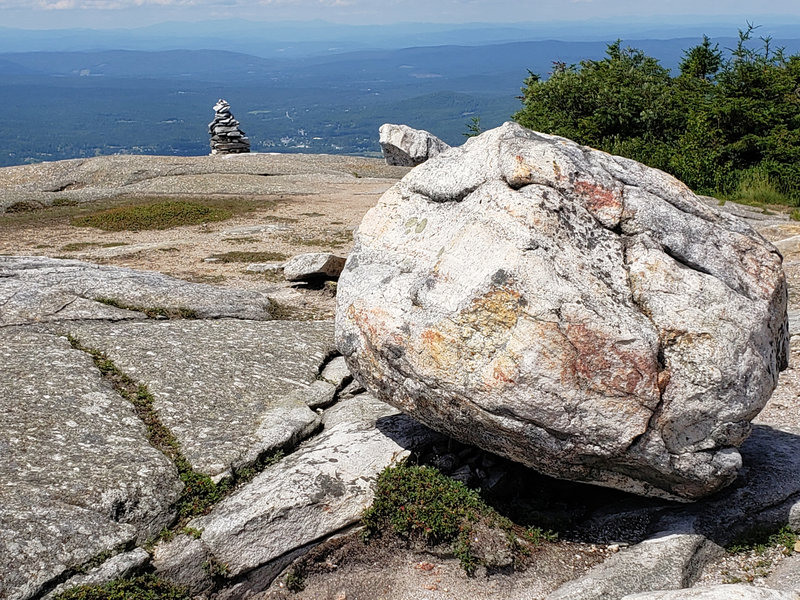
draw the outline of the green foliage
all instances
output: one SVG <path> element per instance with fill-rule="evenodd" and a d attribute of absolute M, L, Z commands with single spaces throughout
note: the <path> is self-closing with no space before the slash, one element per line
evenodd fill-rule
<path fill-rule="evenodd" d="M 71 219 L 71 225 L 78 227 L 95 227 L 107 231 L 121 231 L 160 230 L 189 225 L 196 225 L 204 223 L 229 219 L 233 216 L 232 212 L 193 201 L 167 200 L 138 205 L 122 206 Z"/>
<path fill-rule="evenodd" d="M 216 484 L 206 475 L 195 471 L 182 452 L 175 436 L 160 420 L 154 406 L 155 400 L 145 385 L 137 383 L 123 372 L 102 351 L 84 346 L 76 337 L 68 336 L 69 341 L 73 348 L 87 353 L 92 357 L 96 366 L 118 393 L 132 404 L 138 418 L 146 425 L 149 443 L 174 462 L 184 487 L 177 502 L 177 509 L 179 517 L 184 520 L 207 513 L 213 505 L 224 497 L 234 485 L 230 479 L 224 479 Z"/>
<path fill-rule="evenodd" d="M 476 116 L 471 118 L 467 124 L 467 128 L 466 132 L 462 134 L 465 138 L 469 138 L 474 137 L 480 135 L 483 131 L 481 124 L 481 120 L 480 116 Z"/>
<path fill-rule="evenodd" d="M 467 573 L 472 574 L 480 562 L 476 556 L 473 532 L 477 523 L 481 521 L 491 528 L 498 528 L 503 531 L 509 540 L 510 547 L 519 550 L 519 543 L 512 531 L 513 525 L 510 520 L 500 515 L 483 500 L 478 492 L 444 475 L 435 468 L 402 463 L 384 470 L 378 478 L 373 505 L 363 513 L 362 522 L 367 540 L 388 530 L 403 537 L 420 539 L 431 545 L 450 544 L 454 553 Z M 540 531 L 541 539 L 545 539 L 545 533 Z"/>
<path fill-rule="evenodd" d="M 726 546 L 726 550 L 731 554 L 735 554 L 747 552 L 754 552 L 758 554 L 763 554 L 768 548 L 775 547 L 781 548 L 784 554 L 790 554 L 794 551 L 795 545 L 798 540 L 798 535 L 790 529 L 789 525 L 785 525 L 776 531 L 775 530 L 763 529 L 752 531 L 734 541 L 734 542 Z"/>
<path fill-rule="evenodd" d="M 301 591 L 305 588 L 305 575 L 301 572 L 295 569 L 292 569 L 287 573 L 285 581 L 286 587 L 290 592 L 297 593 Z"/>
<path fill-rule="evenodd" d="M 606 59 L 569 66 L 557 62 L 550 78 L 545 81 L 533 73 L 525 80 L 523 107 L 513 118 L 523 126 L 558 135 L 668 171 L 701 193 L 731 196 L 764 193 L 763 202 L 800 203 L 800 55 L 786 56 L 781 49 L 773 49 L 770 38 L 762 38 L 758 50 L 750 47 L 754 26 L 748 26 L 727 59 L 706 36 L 701 44 L 685 52 L 680 74 L 674 78 L 654 59 L 633 48 L 622 48 L 619 40 L 608 47 Z"/>
<path fill-rule="evenodd" d="M 145 575 L 131 579 L 119 579 L 100 586 L 80 586 L 72 588 L 55 596 L 55 600 L 188 600 L 192 596 L 183 588 L 174 586 L 152 575 Z"/>

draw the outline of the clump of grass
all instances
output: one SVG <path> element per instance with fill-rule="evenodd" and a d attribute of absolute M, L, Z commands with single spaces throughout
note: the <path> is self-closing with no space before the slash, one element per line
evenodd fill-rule
<path fill-rule="evenodd" d="M 794 221 L 800 221 L 800 209 L 793 209 L 790 214 L 790 219 Z"/>
<path fill-rule="evenodd" d="M 749 532 L 726 546 L 726 550 L 732 554 L 737 554 L 747 552 L 754 552 L 757 554 L 762 554 L 769 548 L 777 547 L 781 548 L 783 553 L 788 555 L 792 553 L 798 540 L 798 535 L 787 525 L 785 525 L 777 530 L 762 529 Z"/>
<path fill-rule="evenodd" d="M 44 207 L 42 204 L 34 201 L 24 200 L 12 204 L 6 208 L 6 213 L 21 213 L 35 211 Z"/>
<path fill-rule="evenodd" d="M 69 206 L 76 206 L 80 204 L 77 200 L 68 198 L 57 198 L 52 201 L 52 206 L 58 207 Z"/>
<path fill-rule="evenodd" d="M 118 579 L 103 585 L 89 586 L 77 586 L 55 596 L 55 600 L 188 600 L 192 597 L 185 588 L 175 586 L 153 575 L 149 574 L 129 579 Z"/>
<path fill-rule="evenodd" d="M 467 573 L 472 574 L 480 563 L 474 546 L 473 531 L 479 521 L 504 532 L 512 549 L 518 550 L 520 542 L 512 530 L 514 526 L 510 520 L 500 515 L 483 500 L 478 492 L 444 475 L 435 468 L 402 463 L 384 470 L 378 477 L 374 502 L 362 515 L 362 524 L 365 529 L 365 541 L 388 530 L 407 539 L 420 539 L 429 545 L 450 544 L 453 552 Z M 547 537 L 540 531 L 533 536 L 537 544 Z"/>
<path fill-rule="evenodd" d="M 286 588 L 291 592 L 298 593 L 305 588 L 305 575 L 298 570 L 292 569 L 287 574 L 285 580 Z"/>
<path fill-rule="evenodd" d="M 190 201 L 168 200 L 136 205 L 122 206 L 97 212 L 84 216 L 72 218 L 70 222 L 75 227 L 94 227 L 107 231 L 125 231 L 160 230 L 189 225 L 197 225 L 205 223 L 225 220 L 231 218 L 234 214 L 229 210 L 208 206 L 200 202 Z"/>
<path fill-rule="evenodd" d="M 61 247 L 61 251 L 69 252 L 74 251 L 79 251 L 91 247 L 110 248 L 128 245 L 123 242 L 107 242 L 103 243 L 95 242 L 72 242 Z"/>
<path fill-rule="evenodd" d="M 240 237 L 228 238 L 223 238 L 222 241 L 234 244 L 240 244 L 259 243 L 260 239 L 255 237 L 249 236 L 244 236 Z"/>
<path fill-rule="evenodd" d="M 67 252 L 78 251 L 83 250 L 89 247 L 95 246 L 96 244 L 92 242 L 75 242 L 64 245 L 59 249 L 62 251 Z"/>
<path fill-rule="evenodd" d="M 149 307 L 127 304 L 113 298 L 105 297 L 95 297 L 94 301 L 107 305 L 126 310 L 141 312 L 150 318 L 157 319 L 198 319 L 199 316 L 195 310 L 184 307 L 171 308 L 173 307 Z"/>
<path fill-rule="evenodd" d="M 209 258 L 213 258 L 223 263 L 244 263 L 267 262 L 274 262 L 287 260 L 288 256 L 279 252 L 263 251 L 233 251 L 220 254 L 214 254 Z"/>
<path fill-rule="evenodd" d="M 793 204 L 792 200 L 785 194 L 773 183 L 768 174 L 756 170 L 745 173 L 741 178 L 735 191 L 726 198 L 728 200 L 743 204 L 757 206 L 761 206 L 765 204 L 786 205 Z"/>

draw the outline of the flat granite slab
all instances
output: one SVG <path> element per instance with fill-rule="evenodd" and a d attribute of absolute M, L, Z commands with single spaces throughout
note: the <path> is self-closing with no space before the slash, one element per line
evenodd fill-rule
<path fill-rule="evenodd" d="M 111 301 L 125 307 L 156 308 L 190 311 L 197 318 L 214 318 L 227 317 L 262 320 L 271 319 L 268 296 L 260 292 L 233 289 L 188 282 L 157 273 L 89 263 L 76 260 L 33 257 L 0 256 L 0 326 L 39 322 L 84 319 L 103 319 L 116 320 L 145 317 L 140 313 L 111 306 L 98 300 Z"/>
<path fill-rule="evenodd" d="M 0 410 L 3 422 L 0 433 L 0 597 L 15 600 L 29 599 L 97 556 L 133 543 L 143 543 L 174 520 L 174 505 L 183 486 L 171 461 L 148 443 L 144 424 L 137 418 L 131 405 L 105 384 L 89 355 L 73 349 L 64 337 L 10 327 L 0 329 Z"/>
<path fill-rule="evenodd" d="M 299 442 L 319 426 L 319 416 L 307 407 L 302 390 L 313 392 L 312 384 L 316 381 L 325 360 L 335 351 L 332 321 L 251 321 L 222 319 L 217 320 L 128 321 L 116 323 L 94 322 L 68 323 L 61 326 L 87 347 L 104 352 L 120 370 L 137 382 L 146 385 L 155 398 L 155 408 L 161 421 L 176 437 L 193 468 L 217 479 L 255 461 L 262 453 Z"/>

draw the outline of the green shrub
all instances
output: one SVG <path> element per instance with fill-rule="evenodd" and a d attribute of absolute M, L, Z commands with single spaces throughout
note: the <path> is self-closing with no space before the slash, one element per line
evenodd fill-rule
<path fill-rule="evenodd" d="M 491 528 L 500 529 L 506 536 L 511 550 L 519 550 L 519 541 L 512 531 L 513 524 L 506 518 L 501 516 L 484 501 L 478 492 L 444 475 L 435 468 L 402 463 L 384 470 L 378 477 L 373 505 L 365 511 L 362 517 L 365 541 L 389 531 L 408 539 L 419 539 L 430 545 L 449 544 L 465 571 L 471 574 L 481 562 L 477 555 L 473 535 L 476 524 L 481 521 Z"/>

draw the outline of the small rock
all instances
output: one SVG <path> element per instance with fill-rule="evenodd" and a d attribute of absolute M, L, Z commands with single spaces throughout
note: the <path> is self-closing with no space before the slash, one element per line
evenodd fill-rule
<path fill-rule="evenodd" d="M 331 279 L 337 279 L 340 275 L 344 267 L 346 259 L 329 253 L 305 253 L 290 258 L 284 265 L 284 276 L 289 281 L 299 281 L 324 278 Z"/>
<path fill-rule="evenodd" d="M 380 137 L 379 141 L 385 159 L 388 165 L 414 167 L 439 154 L 449 149 L 449 145 L 427 131 L 414 129 L 405 125 L 387 124 L 381 126 L 379 130 Z"/>

